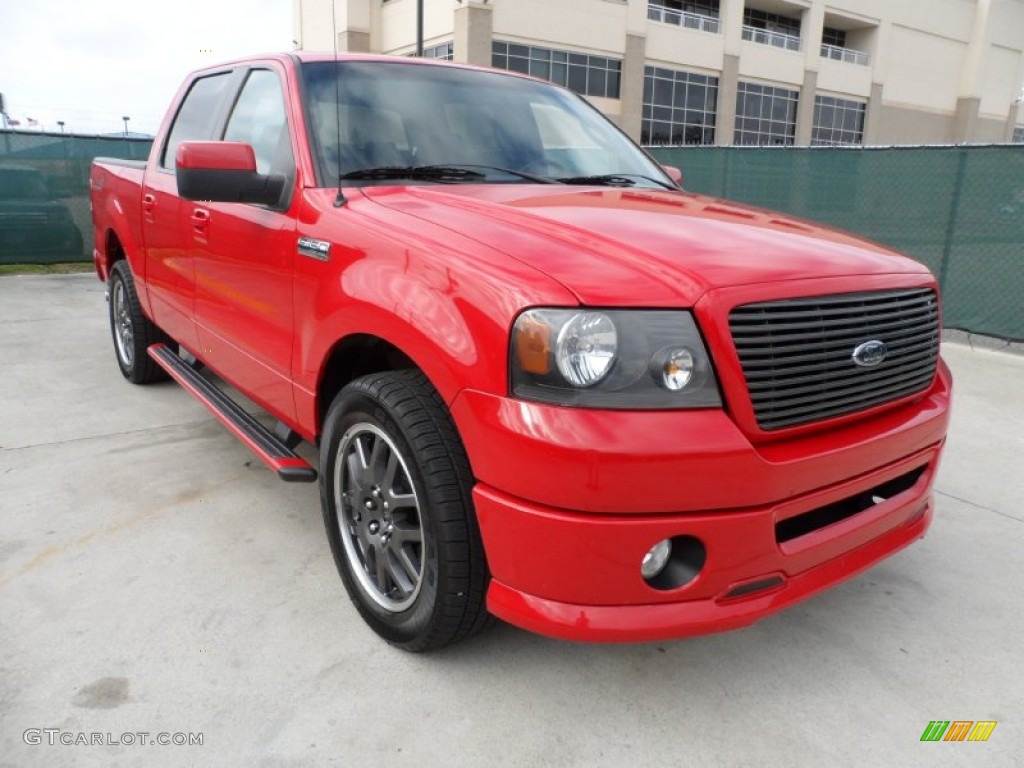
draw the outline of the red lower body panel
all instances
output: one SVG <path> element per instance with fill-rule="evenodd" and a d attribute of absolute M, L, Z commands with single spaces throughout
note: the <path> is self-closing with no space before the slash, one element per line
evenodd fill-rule
<path fill-rule="evenodd" d="M 673 603 L 615 606 L 570 604 L 541 598 L 515 590 L 497 581 L 492 581 L 488 596 L 488 608 L 494 615 L 520 628 L 559 639 L 596 642 L 633 642 L 671 639 L 742 628 L 829 588 L 856 575 L 923 536 L 931 521 L 932 513 L 930 503 L 917 518 L 846 554 L 785 580 L 781 587 L 754 594 L 745 599 L 725 600 L 708 599 Z"/>
<path fill-rule="evenodd" d="M 563 639 L 595 641 L 648 641 L 727 630 L 745 626 L 849 578 L 924 535 L 932 518 L 930 495 L 941 448 L 940 444 L 850 480 L 764 508 L 670 515 L 634 515 L 580 514 L 542 507 L 479 484 L 473 495 L 493 577 L 488 597 L 488 607 L 496 616 L 525 629 Z M 664 590 L 652 588 L 641 576 L 640 565 L 645 553 L 659 540 L 680 536 L 696 537 L 704 546 L 707 558 L 696 578 L 679 588 Z M 842 519 L 780 542 L 776 524 L 856 499 L 870 498 L 872 490 L 908 477 L 909 487 Z M 744 591 L 755 584 L 765 588 Z"/>

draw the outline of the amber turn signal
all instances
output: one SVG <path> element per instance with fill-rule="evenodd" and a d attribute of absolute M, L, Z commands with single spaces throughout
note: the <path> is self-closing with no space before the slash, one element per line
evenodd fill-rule
<path fill-rule="evenodd" d="M 519 321 L 516 326 L 517 335 L 515 345 L 517 358 L 521 370 L 528 373 L 543 375 L 550 372 L 551 364 L 551 350 L 550 346 L 551 326 L 524 315 Z"/>

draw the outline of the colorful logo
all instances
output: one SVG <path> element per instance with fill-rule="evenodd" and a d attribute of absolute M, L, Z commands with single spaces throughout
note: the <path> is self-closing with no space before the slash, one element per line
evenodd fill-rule
<path fill-rule="evenodd" d="M 997 724 L 997 721 L 930 721 L 921 737 L 920 741 L 987 741 Z"/>

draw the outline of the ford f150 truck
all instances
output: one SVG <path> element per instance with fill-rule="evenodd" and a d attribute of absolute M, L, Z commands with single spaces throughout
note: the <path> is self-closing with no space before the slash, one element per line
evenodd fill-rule
<path fill-rule="evenodd" d="M 897 253 L 831 229 L 682 190 L 676 170 L 661 167 L 579 96 L 529 77 L 457 65 L 387 57 L 290 54 L 238 61 L 194 73 L 179 91 L 145 163 L 99 160 L 91 172 L 95 267 L 108 288 L 111 331 L 120 372 L 136 385 L 171 377 L 192 393 L 286 481 L 318 481 L 328 541 L 346 590 L 365 621 L 387 641 L 412 651 L 436 648 L 471 635 L 495 617 L 551 637 L 592 641 L 656 640 L 742 627 L 849 578 L 924 535 L 933 516 L 931 493 L 947 428 L 952 378 L 939 356 L 940 313 L 936 282 L 926 268 Z M 258 420 L 232 398 L 240 391 L 271 417 Z M 319 449 L 311 463 L 296 452 L 303 440 Z"/>

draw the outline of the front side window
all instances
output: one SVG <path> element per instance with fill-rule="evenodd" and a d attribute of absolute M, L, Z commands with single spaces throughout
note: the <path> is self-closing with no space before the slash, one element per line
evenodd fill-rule
<path fill-rule="evenodd" d="M 200 78 L 193 83 L 175 117 L 161 160 L 161 166 L 170 169 L 175 168 L 175 158 L 178 145 L 185 141 L 195 141 L 212 140 L 218 107 L 223 97 L 230 73 L 221 73 Z"/>
<path fill-rule="evenodd" d="M 277 74 L 269 70 L 253 70 L 248 77 L 227 124 L 224 140 L 251 144 L 254 150 L 258 172 L 262 174 L 274 173 L 290 174 L 294 167 L 290 135 L 288 129 L 283 91 Z"/>

